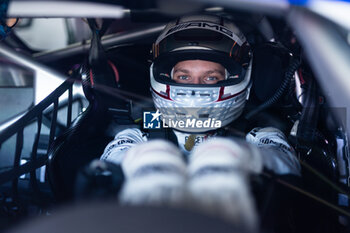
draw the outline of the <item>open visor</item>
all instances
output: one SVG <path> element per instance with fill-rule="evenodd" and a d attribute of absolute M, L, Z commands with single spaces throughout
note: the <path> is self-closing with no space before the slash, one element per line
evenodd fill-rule
<path fill-rule="evenodd" d="M 186 50 L 180 50 L 163 54 L 162 54 L 154 60 L 153 71 L 153 77 L 159 82 L 165 84 L 180 85 L 184 85 L 188 86 L 192 85 L 199 86 L 221 86 L 224 84 L 232 85 L 240 83 L 245 77 L 246 69 L 240 64 L 235 61 L 222 52 L 218 52 L 211 50 L 188 49 Z M 189 84 L 177 83 L 171 79 L 171 70 L 178 62 L 186 60 L 203 60 L 215 62 L 220 63 L 226 69 L 230 76 L 235 76 L 236 78 L 229 79 L 220 81 L 216 84 Z"/>

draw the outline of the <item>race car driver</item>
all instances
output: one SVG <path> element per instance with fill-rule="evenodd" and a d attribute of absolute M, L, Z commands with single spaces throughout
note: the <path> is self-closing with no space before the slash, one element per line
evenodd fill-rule
<path fill-rule="evenodd" d="M 245 37 L 235 24 L 224 18 L 212 15 L 194 15 L 183 17 L 169 23 L 153 45 L 153 62 L 150 68 L 150 78 L 152 97 L 157 110 L 153 115 L 154 120 L 160 118 L 166 128 L 163 135 L 167 140 L 153 140 L 152 131 L 147 132 L 138 127 L 126 129 L 116 134 L 115 138 L 107 145 L 100 159 L 121 165 L 127 181 L 121 196 L 121 200 L 128 203 L 161 202 L 181 203 L 187 192 L 192 193 L 192 198 L 207 208 L 212 210 L 214 206 L 219 206 L 224 216 L 245 222 L 245 226 L 256 226 L 256 218 L 246 179 L 247 173 L 260 174 L 265 168 L 277 175 L 291 175 L 300 176 L 300 166 L 293 149 L 282 132 L 272 127 L 254 129 L 246 135 L 245 141 L 231 135 L 227 129 L 242 113 L 249 95 L 251 85 L 252 51 Z M 234 196 L 236 197 L 234 202 L 228 200 Z M 175 122 L 186 122 L 180 125 Z"/>
<path fill-rule="evenodd" d="M 186 16 L 170 23 L 166 27 L 153 45 L 153 53 L 154 61 L 151 66 L 150 73 L 151 90 L 155 106 L 160 112 L 162 120 L 167 123 L 185 119 L 190 122 L 194 120 L 204 120 L 211 119 L 221 123 L 217 125 L 212 124 L 207 127 L 197 127 L 193 124 L 183 127 L 171 125 L 177 144 L 183 153 L 188 155 L 193 147 L 211 137 L 229 135 L 225 131 L 226 127 L 241 115 L 248 98 L 251 84 L 252 52 L 246 39 L 239 29 L 231 22 L 221 17 L 209 15 Z M 294 155 L 294 150 L 288 143 L 283 133 L 276 129 L 270 128 L 266 129 L 254 129 L 246 136 L 246 140 L 260 147 L 267 146 L 276 148 L 276 155 L 269 158 L 264 158 L 264 165 L 278 174 L 288 173 L 299 174 L 300 167 Z M 125 152 L 131 147 L 147 140 L 147 135 L 136 127 L 133 129 L 128 129 L 118 133 L 105 149 L 101 159 L 121 164 L 125 156 Z M 188 139 L 194 141 L 193 145 L 186 145 Z"/>

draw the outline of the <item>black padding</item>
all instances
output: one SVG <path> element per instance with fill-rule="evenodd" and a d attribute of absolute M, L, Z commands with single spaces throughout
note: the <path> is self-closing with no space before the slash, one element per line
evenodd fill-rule
<path fill-rule="evenodd" d="M 73 123 L 69 129 L 56 139 L 50 147 L 49 155 L 50 157 L 47 170 L 51 186 L 55 196 L 58 201 L 68 201 L 73 199 L 77 174 L 81 170 L 94 159 L 101 156 L 105 147 L 113 138 L 108 135 L 108 126 L 113 123 L 118 116 L 114 116 L 110 109 L 120 109 L 128 115 L 128 107 L 126 102 L 122 99 L 118 98 L 114 98 L 114 93 L 118 93 L 119 87 L 113 70 L 103 49 L 98 36 L 94 34 L 91 45 L 88 61 L 82 64 L 78 71 L 81 77 L 84 92 L 89 102 L 89 106 Z"/>
<path fill-rule="evenodd" d="M 115 102 L 111 101 L 114 91 L 117 92 L 118 86 L 118 82 L 114 71 L 106 53 L 102 45 L 100 36 L 102 35 L 99 34 L 93 19 L 89 19 L 89 24 L 92 30 L 92 36 L 88 59 L 82 64 L 80 69 L 82 80 L 83 88 L 87 98 L 90 101 L 97 101 L 100 108 L 101 107 L 111 107 L 109 106 Z"/>
<path fill-rule="evenodd" d="M 253 64 L 252 69 L 252 81 L 253 79 L 252 92 L 260 102 L 264 102 L 274 95 L 274 94 L 281 84 L 284 77 L 284 74 L 289 62 L 290 57 L 287 50 L 279 46 L 275 43 L 267 43 L 254 48 Z"/>
<path fill-rule="evenodd" d="M 50 183 L 56 198 L 59 201 L 65 201 L 72 200 L 77 172 L 94 159 L 99 157 L 103 152 L 104 148 L 112 138 L 105 135 L 106 129 L 110 120 L 106 113 L 96 110 L 96 106 L 92 105 L 77 118 L 69 129 L 56 139 L 50 149 L 49 154 L 50 158 L 47 171 Z"/>

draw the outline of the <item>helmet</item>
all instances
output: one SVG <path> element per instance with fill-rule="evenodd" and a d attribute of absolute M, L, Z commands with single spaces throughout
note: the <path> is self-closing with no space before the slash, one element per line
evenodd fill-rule
<path fill-rule="evenodd" d="M 246 39 L 239 29 L 230 21 L 221 17 L 213 15 L 193 15 L 180 18 L 168 24 L 157 39 L 152 48 L 153 56 L 153 62 L 150 68 L 151 91 L 155 106 L 161 114 L 161 118 L 166 125 L 181 131 L 193 133 L 213 130 L 225 126 L 240 116 L 247 100 L 251 84 L 251 71 L 252 59 L 250 47 Z M 172 69 L 178 62 L 187 60 L 204 60 L 219 63 L 225 68 L 225 79 L 214 84 L 190 84 L 176 83 L 172 78 Z M 185 124 L 173 123 L 177 121 L 185 121 Z"/>

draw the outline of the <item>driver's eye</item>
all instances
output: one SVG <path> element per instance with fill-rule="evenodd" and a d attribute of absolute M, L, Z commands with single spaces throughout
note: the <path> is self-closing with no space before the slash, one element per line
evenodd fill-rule
<path fill-rule="evenodd" d="M 205 79 L 208 81 L 214 81 L 218 80 L 218 78 L 214 76 L 210 76 Z"/>
<path fill-rule="evenodd" d="M 182 80 L 188 80 L 189 78 L 189 77 L 185 75 L 181 75 L 177 77 L 177 79 Z"/>
<path fill-rule="evenodd" d="M 220 79 L 219 77 L 215 76 L 209 76 L 205 78 L 204 78 L 203 82 L 206 84 L 216 84 Z"/>

